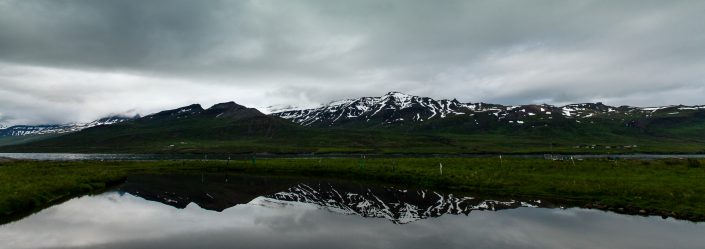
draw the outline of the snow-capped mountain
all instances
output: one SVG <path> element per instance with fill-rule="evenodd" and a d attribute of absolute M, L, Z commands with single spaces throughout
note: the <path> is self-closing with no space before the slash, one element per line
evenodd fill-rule
<path fill-rule="evenodd" d="M 331 126 L 353 120 L 363 120 L 368 123 L 371 120 L 380 121 L 384 123 L 388 123 L 408 121 L 422 121 L 437 118 L 443 118 L 450 115 L 458 115 L 465 114 L 468 108 L 475 108 L 463 104 L 455 100 L 442 100 L 438 101 L 430 98 L 413 96 L 397 92 L 391 92 L 381 97 L 367 97 L 337 101 L 328 104 L 317 108 L 296 110 L 290 110 L 272 113 L 272 115 L 278 116 L 306 126 Z"/>
<path fill-rule="evenodd" d="M 277 113 L 295 110 L 305 109 L 307 108 L 302 108 L 298 106 L 282 104 L 283 105 L 272 105 L 264 107 L 256 108 L 266 114 Z"/>
<path fill-rule="evenodd" d="M 397 92 L 392 92 L 380 97 L 367 97 L 337 101 L 315 108 L 309 109 L 289 110 L 272 113 L 274 115 L 286 119 L 304 126 L 326 127 L 353 124 L 372 126 L 414 123 L 418 123 L 449 118 L 465 118 L 468 123 L 477 125 L 489 121 L 520 125 L 538 121 L 544 122 L 558 119 L 571 120 L 576 123 L 588 121 L 592 118 L 610 119 L 639 118 L 647 118 L 660 115 L 671 116 L 676 116 L 691 112 L 705 111 L 705 106 L 671 106 L 642 108 L 626 106 L 617 107 L 609 106 L 599 103 L 587 103 L 556 106 L 546 104 L 509 106 L 483 103 L 462 103 L 456 100 L 436 100 L 431 98 L 415 96 Z"/>
<path fill-rule="evenodd" d="M 115 116 L 111 116 L 85 123 L 60 124 L 48 125 L 18 125 L 0 129 L 0 137 L 13 136 L 42 135 L 70 133 L 97 126 L 114 124 L 133 119 L 129 117 Z"/>
<path fill-rule="evenodd" d="M 300 183 L 284 191 L 253 200 L 250 204 L 257 204 L 267 206 L 282 206 L 300 203 L 312 204 L 333 212 L 350 215 L 356 215 L 367 218 L 385 218 L 396 224 L 404 224 L 423 219 L 438 217 L 447 214 L 457 215 L 462 214 L 467 215 L 474 210 L 492 210 L 492 211 L 522 207 L 537 207 L 542 205 L 540 200 L 522 202 L 514 200 L 503 201 L 493 200 L 485 200 L 472 197 L 457 197 L 452 194 L 445 194 L 433 191 L 421 190 L 410 190 L 394 188 L 379 188 L 351 189 L 344 186 L 327 183 L 319 183 L 315 185 Z"/>

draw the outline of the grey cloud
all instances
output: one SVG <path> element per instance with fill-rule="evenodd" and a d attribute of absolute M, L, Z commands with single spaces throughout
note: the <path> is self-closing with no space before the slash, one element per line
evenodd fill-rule
<path fill-rule="evenodd" d="M 700 23 L 705 3 L 693 1 L 441 1 L 210 1 L 162 0 L 136 1 L 0 0 L 0 91 L 27 96 L 25 102 L 0 101 L 0 111 L 19 117 L 22 112 L 42 113 L 46 107 L 32 103 L 59 103 L 72 111 L 94 104 L 94 95 L 112 98 L 105 92 L 145 105 L 125 107 L 146 111 L 183 104 L 187 101 L 204 102 L 233 100 L 251 106 L 282 104 L 304 105 L 357 96 L 375 96 L 394 90 L 440 98 L 515 104 L 538 102 L 561 103 L 597 101 L 618 105 L 704 104 L 699 99 L 705 84 L 705 27 Z M 122 111 L 120 107 L 105 105 L 79 115 L 64 115 L 64 122 L 71 118 L 94 118 L 103 113 Z M 50 68 L 59 79 L 33 76 Z M 42 115 L 31 118 L 31 122 L 62 121 Z M 194 97 L 193 92 L 208 93 L 210 87 L 222 93 Z M 159 95 L 159 105 L 144 96 Z M 6 106 L 23 106 L 13 111 Z M 142 87 L 141 94 L 130 95 Z M 112 77 L 103 81 L 102 74 Z"/>

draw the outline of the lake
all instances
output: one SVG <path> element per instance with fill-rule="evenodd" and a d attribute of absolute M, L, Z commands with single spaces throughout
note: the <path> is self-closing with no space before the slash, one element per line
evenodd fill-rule
<path fill-rule="evenodd" d="M 78 197 L 48 208 L 17 221 L 0 226 L 0 246 L 8 248 L 701 248 L 705 243 L 705 224 L 658 217 L 631 216 L 590 209 L 562 208 L 560 204 L 541 200 L 518 200 L 464 195 L 372 183 L 324 179 L 231 175 L 201 175 L 133 175 L 123 184 L 100 194 Z"/>

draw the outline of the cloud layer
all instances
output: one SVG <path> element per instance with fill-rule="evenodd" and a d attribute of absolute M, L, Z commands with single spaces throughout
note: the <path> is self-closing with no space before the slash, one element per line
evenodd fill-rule
<path fill-rule="evenodd" d="M 701 99 L 705 92 L 705 29 L 700 15 L 705 12 L 705 1 L 435 1 L 204 1 L 170 0 L 82 1 L 0 0 L 0 123 L 31 123 L 85 121 L 113 113 L 146 113 L 196 102 L 207 105 L 232 100 L 249 106 L 263 106 L 279 104 L 309 105 L 343 98 L 380 95 L 393 90 L 440 98 L 455 98 L 469 102 L 483 101 L 508 104 L 541 103 L 562 104 L 576 102 L 601 101 L 615 105 L 705 104 Z"/>

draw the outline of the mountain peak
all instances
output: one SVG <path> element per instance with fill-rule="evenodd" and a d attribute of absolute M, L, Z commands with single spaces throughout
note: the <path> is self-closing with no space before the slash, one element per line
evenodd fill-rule
<path fill-rule="evenodd" d="M 439 117 L 442 118 L 451 115 L 463 114 L 465 108 L 463 104 L 456 101 L 442 100 L 439 101 L 429 98 L 415 96 L 400 92 L 393 91 L 379 97 L 367 97 L 337 101 L 332 102 L 327 105 L 312 109 L 288 110 L 271 114 L 276 116 L 291 120 L 302 125 L 331 126 L 357 120 L 362 120 L 366 123 L 371 123 L 380 122 L 384 125 L 394 123 L 399 123 L 407 121 L 421 121 Z"/>
<path fill-rule="evenodd" d="M 231 101 L 227 102 L 221 103 L 216 104 L 206 110 L 223 110 L 236 109 L 247 108 L 232 101 Z"/>
<path fill-rule="evenodd" d="M 202 106 L 199 104 L 193 104 L 183 107 L 177 109 L 198 109 L 203 110 Z"/>
<path fill-rule="evenodd" d="M 415 96 L 411 95 L 401 92 L 395 91 L 392 91 L 385 94 L 385 96 L 389 96 L 397 98 L 404 98 L 413 97 Z"/>
<path fill-rule="evenodd" d="M 216 118 L 233 118 L 238 119 L 256 116 L 265 115 L 256 109 L 243 106 L 236 103 L 232 101 L 227 102 L 216 104 L 201 113 L 201 115 L 212 116 Z"/>
<path fill-rule="evenodd" d="M 144 117 L 145 119 L 164 118 L 180 118 L 191 115 L 199 113 L 205 110 L 199 104 L 193 104 L 186 106 L 175 109 L 162 111 L 154 114 L 149 115 Z"/>

